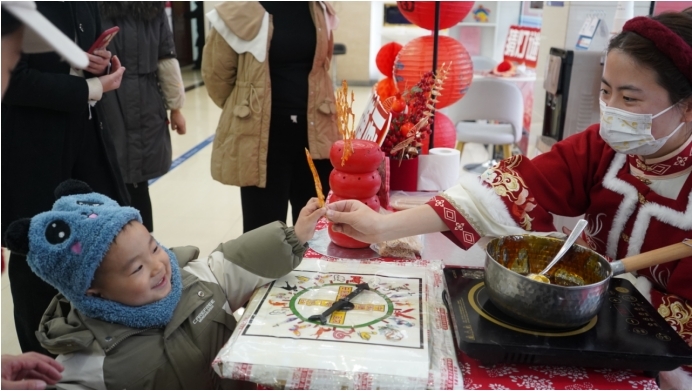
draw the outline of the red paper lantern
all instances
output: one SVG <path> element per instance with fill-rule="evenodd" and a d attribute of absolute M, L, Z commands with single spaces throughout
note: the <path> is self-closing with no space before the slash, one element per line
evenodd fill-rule
<path fill-rule="evenodd" d="M 447 107 L 462 98 L 466 92 L 473 78 L 473 67 L 471 58 L 463 45 L 454 39 L 446 36 L 438 36 L 438 70 L 444 63 L 449 67 L 447 76 L 444 82 L 442 94 L 438 98 L 437 109 Z M 394 68 L 394 78 L 400 91 L 405 91 L 416 84 L 424 73 L 432 70 L 433 48 L 433 36 L 425 36 L 414 39 L 404 46 L 397 57 Z"/>
<path fill-rule="evenodd" d="M 409 21 L 418 26 L 430 30 L 434 30 L 435 1 L 397 1 L 398 8 L 401 12 Z M 453 26 L 464 19 L 474 5 L 474 1 L 442 1 L 440 5 L 440 14 L 439 29 L 445 29 Z"/>
<path fill-rule="evenodd" d="M 441 147 L 446 148 L 455 148 L 456 144 L 456 130 L 453 122 L 447 116 L 436 110 L 434 117 L 434 147 L 439 148 Z"/>
<path fill-rule="evenodd" d="M 398 43 L 394 42 L 390 42 L 390 43 L 383 45 L 378 52 L 376 56 L 376 64 L 378 69 L 381 73 L 387 77 L 392 77 L 393 67 L 396 57 L 401 49 L 402 45 Z"/>

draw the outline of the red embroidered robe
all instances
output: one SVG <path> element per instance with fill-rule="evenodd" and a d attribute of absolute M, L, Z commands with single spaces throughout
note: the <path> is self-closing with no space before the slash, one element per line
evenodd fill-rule
<path fill-rule="evenodd" d="M 615 152 L 598 136 L 599 125 L 593 125 L 587 129 L 555 145 L 552 150 L 531 160 L 522 156 L 515 156 L 503 161 L 483 174 L 478 182 L 465 181 L 430 200 L 428 204 L 434 208 L 450 229 L 445 235 L 466 250 L 481 237 L 520 234 L 526 231 L 549 232 L 556 231 L 551 213 L 564 216 L 578 216 L 583 214 L 589 222 L 584 237 L 592 249 L 613 259 L 619 259 L 679 242 L 686 238 L 692 238 L 692 175 L 687 174 L 681 188 L 675 199 L 667 198 L 656 193 L 641 179 L 632 174 L 630 166 L 636 158 Z M 653 286 L 650 292 L 652 304 L 686 342 L 692 346 L 692 258 L 687 258 L 637 272 L 650 280 Z M 653 168 L 660 171 L 673 170 L 692 170 L 692 139 L 675 157 Z M 688 379 L 692 385 L 692 370 Z"/>

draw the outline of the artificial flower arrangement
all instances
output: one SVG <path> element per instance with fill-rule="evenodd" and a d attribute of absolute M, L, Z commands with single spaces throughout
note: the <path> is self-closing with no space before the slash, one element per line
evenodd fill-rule
<path fill-rule="evenodd" d="M 399 160 L 415 158 L 423 152 L 423 146 L 427 144 L 433 121 L 433 114 L 438 95 L 440 96 L 449 67 L 443 64 L 438 73 L 426 72 L 417 84 L 401 93 L 386 99 L 383 104 L 390 110 L 392 117 L 388 132 L 382 143 L 382 149 L 386 156 Z"/>

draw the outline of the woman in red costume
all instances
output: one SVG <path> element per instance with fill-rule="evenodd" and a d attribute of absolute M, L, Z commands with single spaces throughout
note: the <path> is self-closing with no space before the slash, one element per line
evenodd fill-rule
<path fill-rule="evenodd" d="M 522 234 L 528 231 L 550 233 L 555 231 L 552 214 L 567 216 L 585 216 L 589 223 L 584 239 L 590 248 L 613 259 L 619 259 L 679 242 L 692 235 L 692 8 L 681 12 L 634 18 L 626 23 L 622 32 L 610 41 L 601 84 L 601 120 L 587 129 L 556 144 L 551 151 L 531 159 L 521 156 L 514 156 L 489 169 L 476 180 L 463 182 L 428 201 L 426 205 L 389 215 L 379 215 L 355 201 L 343 201 L 329 205 L 328 218 L 336 223 L 334 229 L 362 241 L 375 242 L 417 234 L 441 231 L 462 248 L 467 249 L 482 237 Z M 687 343 L 692 347 L 692 257 L 638 271 L 637 287 Z M 662 382 L 671 388 L 692 389 L 692 367 L 660 374 Z"/>

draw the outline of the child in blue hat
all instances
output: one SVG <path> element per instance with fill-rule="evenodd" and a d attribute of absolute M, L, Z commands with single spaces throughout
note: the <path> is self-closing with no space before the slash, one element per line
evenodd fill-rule
<path fill-rule="evenodd" d="M 59 387 L 138 389 L 238 388 L 238 384 L 220 378 L 211 370 L 211 362 L 237 325 L 232 313 L 246 302 L 256 288 L 288 273 L 300 263 L 318 221 L 324 214 L 315 197 L 302 210 L 293 228 L 279 222 L 266 225 L 220 245 L 209 257 L 198 258 L 199 250 L 193 247 L 168 249 L 157 242 L 142 224 L 139 212 L 134 208 L 120 206 L 110 198 L 94 192 L 84 183 L 72 180 L 64 183 L 56 190 L 57 200 L 50 211 L 13 223 L 7 231 L 6 242 L 10 250 L 25 253 L 31 269 L 60 292 L 53 300 L 43 316 L 37 335 L 40 342 L 65 368 Z"/>

